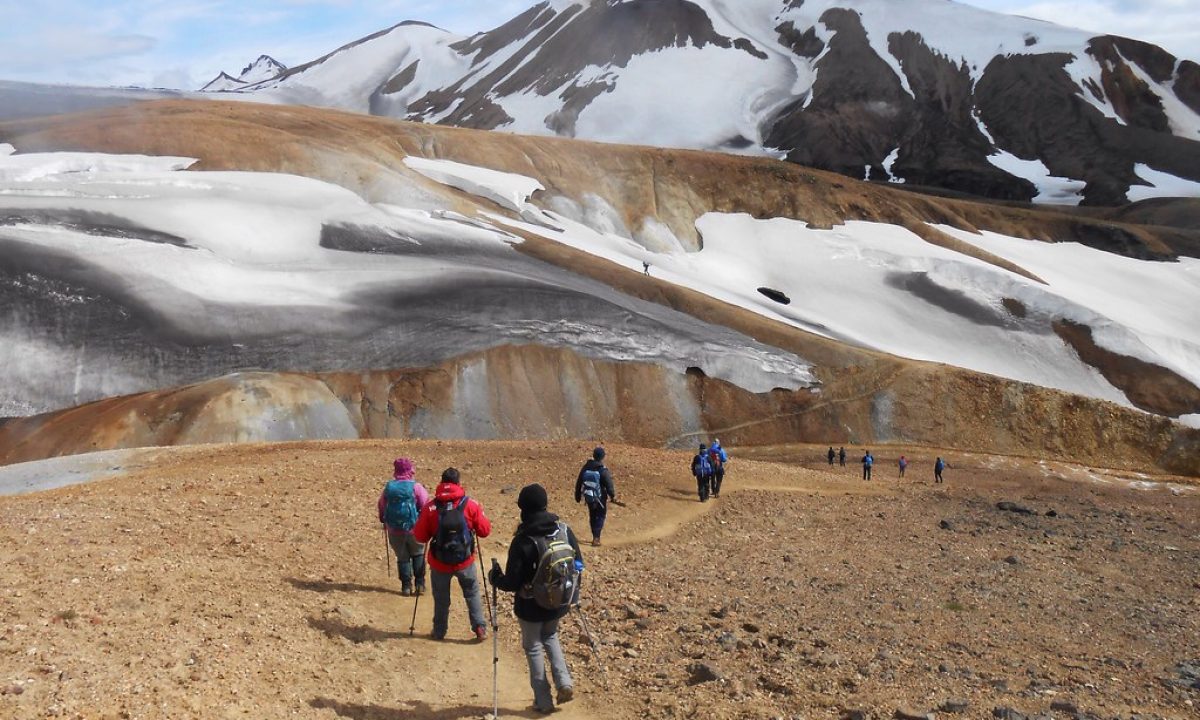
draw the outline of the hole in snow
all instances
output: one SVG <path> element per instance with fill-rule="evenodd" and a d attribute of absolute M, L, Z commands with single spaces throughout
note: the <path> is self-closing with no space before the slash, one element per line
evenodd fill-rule
<path fill-rule="evenodd" d="M 758 292 L 775 302 L 785 305 L 789 305 L 791 302 L 790 298 L 782 292 L 768 287 L 757 287 Z"/>
<path fill-rule="evenodd" d="M 686 375 L 688 376 L 704 378 L 707 377 L 705 372 L 699 367 L 695 366 L 691 366 L 686 369 Z"/>

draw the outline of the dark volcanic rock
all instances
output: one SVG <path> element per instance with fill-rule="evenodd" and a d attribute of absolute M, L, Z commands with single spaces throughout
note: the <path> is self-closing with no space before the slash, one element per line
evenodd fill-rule
<path fill-rule="evenodd" d="M 996 504 L 997 509 L 1004 511 L 1027 515 L 1036 515 L 1036 512 L 1029 508 L 1011 501 L 1001 501 Z"/>

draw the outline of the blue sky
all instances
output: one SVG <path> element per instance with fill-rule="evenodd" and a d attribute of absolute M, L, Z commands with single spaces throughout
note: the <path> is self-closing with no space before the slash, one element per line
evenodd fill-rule
<path fill-rule="evenodd" d="M 537 2 L 531 0 L 43 0 L 0 0 L 0 79 L 93 85 L 135 85 L 195 89 L 223 70 L 234 74 L 263 52 L 290 66 L 311 60 L 343 44 L 407 19 L 423 20 L 463 34 L 490 29 Z M 967 4 L 1001 12 L 1019 14 L 1092 30 L 1136 37 L 1159 44 L 1179 56 L 1200 61 L 1200 0 L 966 0 Z"/>

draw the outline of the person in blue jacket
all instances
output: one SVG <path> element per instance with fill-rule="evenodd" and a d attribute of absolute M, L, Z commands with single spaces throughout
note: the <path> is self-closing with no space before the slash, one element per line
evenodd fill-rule
<path fill-rule="evenodd" d="M 871 480 L 871 473 L 874 460 L 872 455 L 869 450 L 866 450 L 862 459 L 863 473 L 863 479 L 868 481 Z"/>
<path fill-rule="evenodd" d="M 946 464 L 941 457 L 937 457 L 934 467 L 935 477 L 935 483 L 943 483 L 942 473 L 946 465 Z"/>
<path fill-rule="evenodd" d="M 724 449 L 721 447 L 719 438 L 716 438 L 709 449 L 710 462 L 713 470 L 712 481 L 712 497 L 719 497 L 722 484 L 725 472 L 725 465 L 728 461 L 728 456 Z"/>

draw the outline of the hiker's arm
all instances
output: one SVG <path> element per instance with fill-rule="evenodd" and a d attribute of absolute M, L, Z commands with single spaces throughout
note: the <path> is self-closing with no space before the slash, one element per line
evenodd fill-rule
<path fill-rule="evenodd" d="M 432 536 L 434 529 L 434 522 L 436 518 L 436 508 L 431 504 L 420 512 L 417 522 L 414 526 L 413 531 L 414 539 L 419 543 L 423 544 L 429 541 Z"/>
<path fill-rule="evenodd" d="M 381 492 L 377 502 L 377 507 L 379 522 L 383 523 L 385 522 L 386 502 L 386 492 Z"/>
<path fill-rule="evenodd" d="M 616 500 L 615 485 L 610 470 L 606 467 L 604 467 L 601 472 L 602 484 L 607 497 Z"/>
<path fill-rule="evenodd" d="M 474 533 L 480 538 L 485 538 L 489 536 L 492 528 L 490 521 L 485 514 L 481 505 L 473 499 L 469 502 L 473 507 L 473 511 L 472 516 Z"/>
<path fill-rule="evenodd" d="M 576 504 L 582 501 L 582 488 L 584 480 L 584 473 L 587 466 L 585 465 L 578 474 L 574 492 L 574 497 Z"/>
<path fill-rule="evenodd" d="M 418 513 L 419 513 L 429 504 L 430 500 L 428 492 L 421 483 L 414 483 L 414 492 Z"/>
<path fill-rule="evenodd" d="M 515 592 L 525 585 L 532 577 L 534 569 L 531 565 L 527 556 L 529 547 L 529 543 L 522 538 L 515 538 L 509 548 L 504 574 L 491 573 L 490 579 L 496 587 L 507 592 Z"/>

